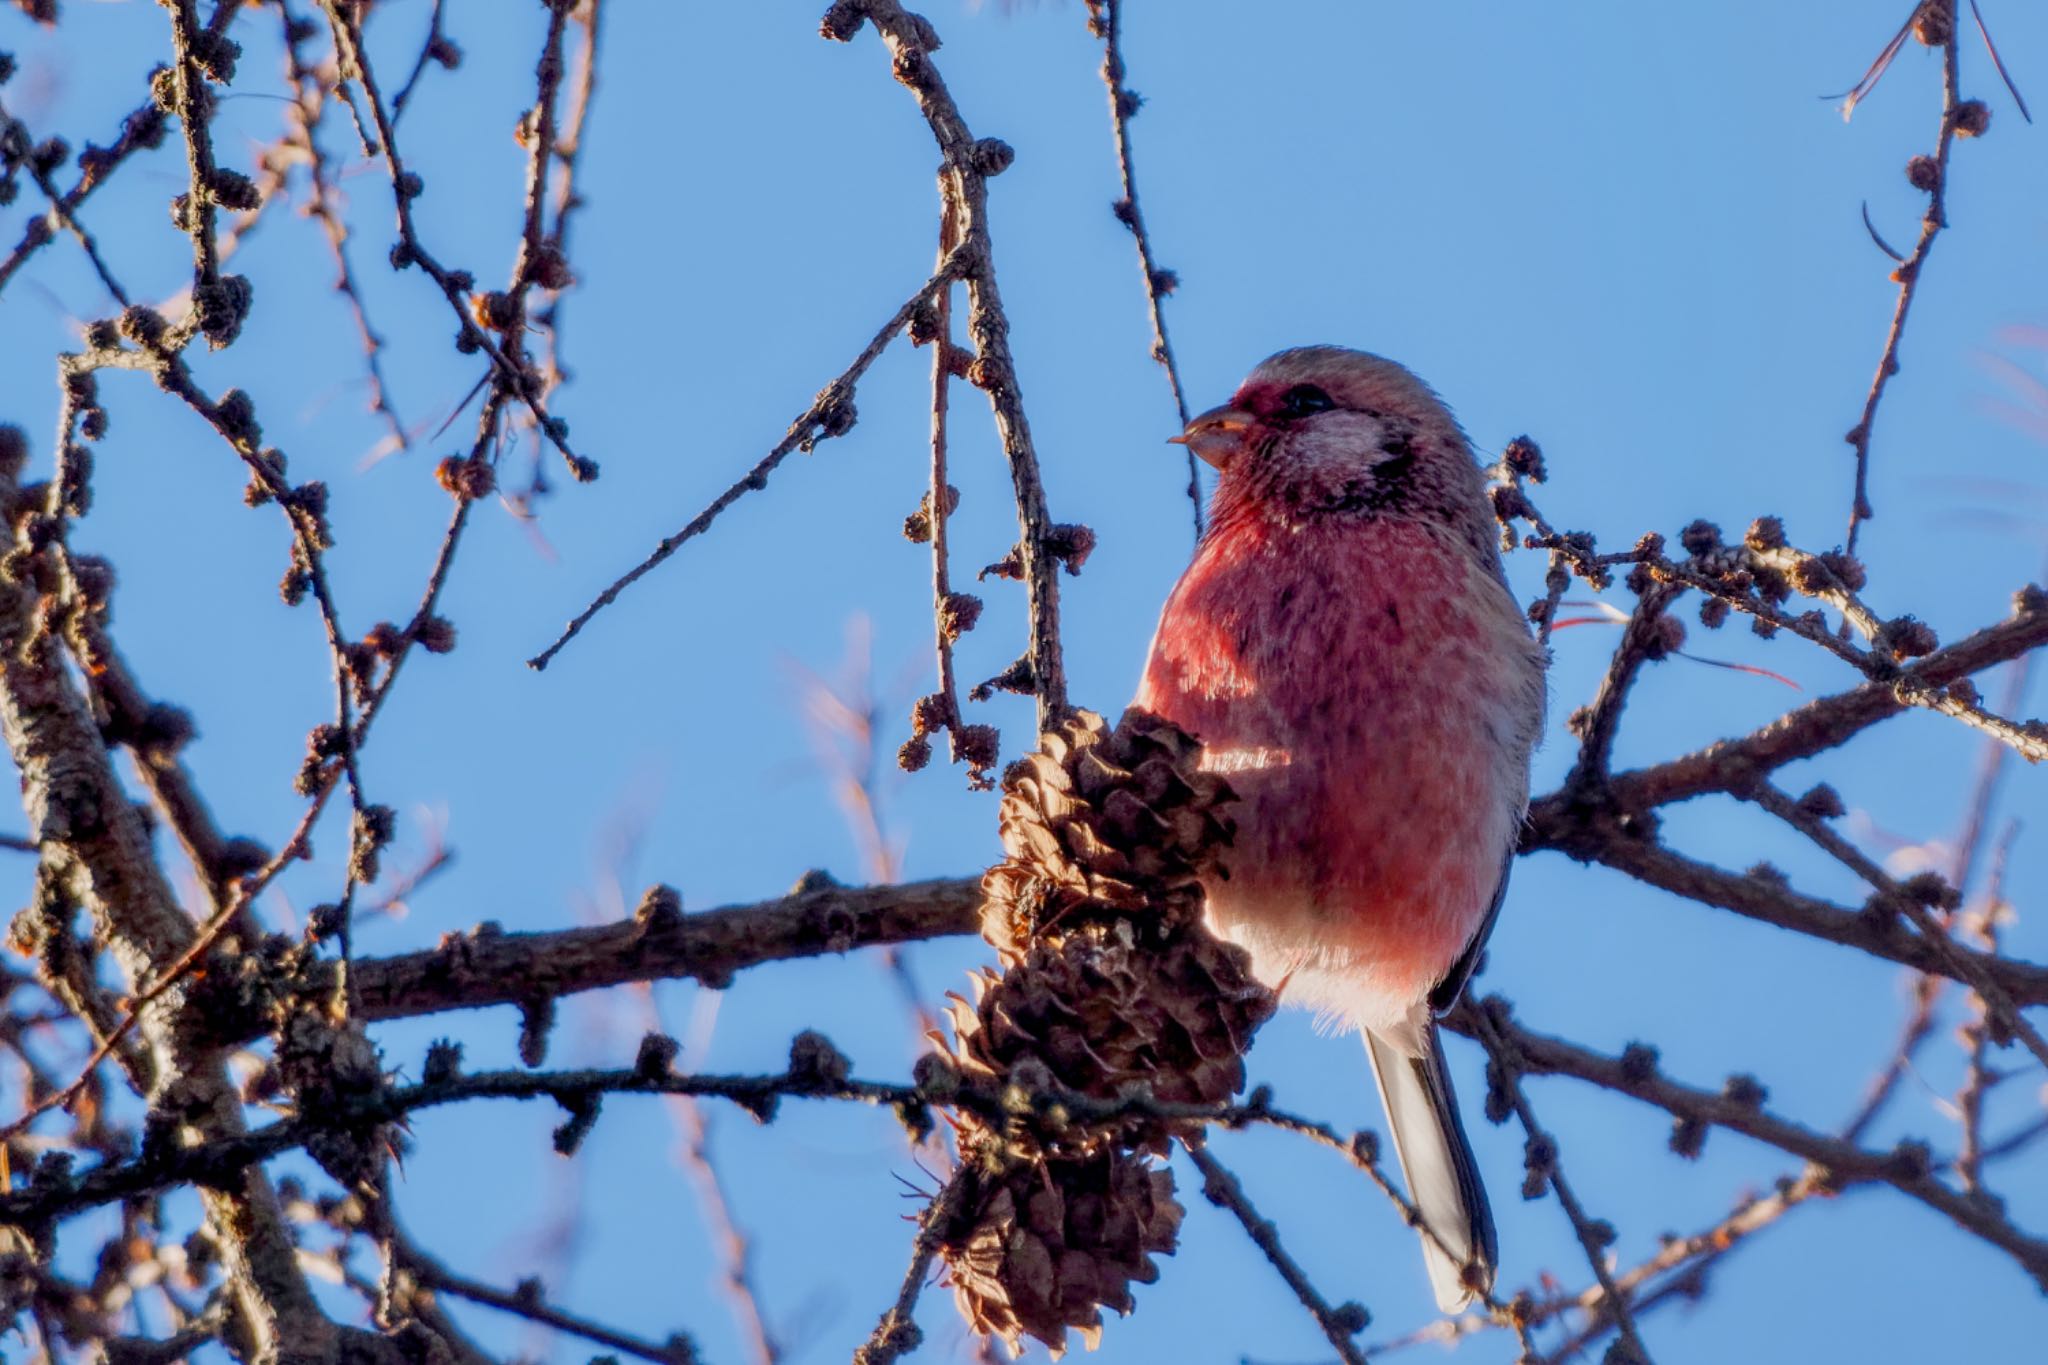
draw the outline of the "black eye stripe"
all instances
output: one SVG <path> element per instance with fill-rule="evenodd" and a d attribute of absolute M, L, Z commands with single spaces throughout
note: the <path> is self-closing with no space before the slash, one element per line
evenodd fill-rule
<path fill-rule="evenodd" d="M 1298 384 L 1287 390 L 1282 396 L 1280 402 L 1280 414 L 1291 419 L 1298 418 L 1333 409 L 1336 405 L 1326 391 L 1312 384 Z"/>

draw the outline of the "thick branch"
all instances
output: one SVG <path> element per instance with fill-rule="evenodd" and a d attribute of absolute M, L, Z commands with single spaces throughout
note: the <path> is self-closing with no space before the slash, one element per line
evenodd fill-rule
<path fill-rule="evenodd" d="M 43 628 L 31 569 L 0 584 L 0 727 L 21 773 L 24 802 L 51 887 L 92 913 L 95 943 L 110 950 L 137 990 L 194 943 L 195 932 L 156 861 L 139 813 L 122 789 L 85 701 L 71 682 L 56 638 Z M 239 1315 L 262 1358 L 318 1359 L 331 1355 L 336 1338 L 297 1267 L 295 1248 L 274 1193 L 260 1171 L 247 1171 L 206 1190 L 203 1196 L 226 1262 Z M 190 1014 L 187 989 L 180 985 L 143 1008 L 139 1024 L 156 1062 L 150 1105 L 197 1142 L 236 1137 L 243 1131 L 240 1107 L 220 1048 L 202 1040 Z M 47 936 L 69 936 L 66 924 L 42 925 Z"/>
<path fill-rule="evenodd" d="M 505 934 L 488 925 L 461 936 L 450 936 L 435 950 L 396 957 L 358 960 L 353 966 L 360 1016 L 368 1021 L 503 1004 L 517 1004 L 637 981 L 690 978 L 715 986 L 727 985 L 738 970 L 768 962 L 844 952 L 863 947 L 976 932 L 980 899 L 979 881 L 963 877 L 864 889 L 827 885 L 771 901 L 684 915 L 661 894 L 651 895 L 633 919 L 603 926 L 545 933 Z"/>
<path fill-rule="evenodd" d="M 1566 850 L 1669 892 L 1832 943 L 1852 947 L 1920 971 L 1970 983 L 1975 972 L 2002 988 L 2021 1007 L 2048 1004 L 2048 966 L 1953 945 L 1945 948 L 1906 928 L 1894 915 L 1861 913 L 1802 893 L 1767 877 L 1733 872 L 1688 858 L 1657 842 L 1616 836 L 1584 851 Z"/>
<path fill-rule="evenodd" d="M 1896 684 L 1868 683 L 1796 708 L 1747 736 L 1718 743 L 1652 767 L 1619 773 L 1608 780 L 1607 788 L 1618 807 L 1633 810 L 1735 789 L 1782 766 L 1841 745 L 1864 730 L 1909 708 L 1897 695 Z M 2048 645 L 2048 613 L 2023 592 L 2021 609 L 2010 619 L 1977 632 L 1926 657 L 1902 673 L 1931 691 Z M 1530 820 L 1538 846 L 1552 846 L 1542 831 L 1558 829 L 1571 801 L 1562 790 L 1532 802 Z"/>

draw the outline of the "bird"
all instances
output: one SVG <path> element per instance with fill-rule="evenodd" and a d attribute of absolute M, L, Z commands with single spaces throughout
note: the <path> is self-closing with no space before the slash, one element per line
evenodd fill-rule
<path fill-rule="evenodd" d="M 1440 1310 L 1454 1313 L 1490 1292 L 1499 1255 L 1490 1207 L 1456 1104 L 1436 1021 L 1462 994 L 1498 916 L 1528 799 L 1531 756 L 1543 730 L 1546 655 L 1507 584 L 1483 474 L 1466 434 L 1437 394 L 1401 364 L 1363 351 L 1323 345 L 1284 350 L 1257 365 L 1228 403 L 1195 416 L 1174 439 L 1218 471 L 1206 531 L 1161 612 L 1134 705 L 1176 723 L 1200 742 L 1200 767 L 1223 775 L 1236 794 L 1234 839 L 1204 886 L 1208 926 L 1249 951 L 1253 974 L 1288 1002 L 1320 1011 L 1326 1024 L 1361 1032 L 1422 1238 L 1425 1264 Z"/>

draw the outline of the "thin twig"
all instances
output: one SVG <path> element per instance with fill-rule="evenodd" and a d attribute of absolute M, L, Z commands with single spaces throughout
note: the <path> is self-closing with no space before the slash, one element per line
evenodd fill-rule
<path fill-rule="evenodd" d="M 974 138 L 933 62 L 938 37 L 929 22 L 904 10 L 897 0 L 842 0 L 827 13 L 824 29 L 828 36 L 849 41 L 863 18 L 876 26 L 891 56 L 893 75 L 913 94 L 939 148 L 960 212 L 961 247 L 956 253 L 968 294 L 967 328 L 976 350 L 967 378 L 986 393 L 1009 468 L 1018 521 L 1017 563 L 1027 591 L 1029 685 L 1036 698 L 1039 730 L 1046 730 L 1068 710 L 1059 621 L 1058 563 L 1038 459 L 1023 405 L 1017 369 L 1008 341 L 1009 321 L 998 290 L 989 220 L 987 179 L 1008 166 L 1014 152 L 999 140 Z"/>
<path fill-rule="evenodd" d="M 852 425 L 854 391 L 859 380 L 911 318 L 956 279 L 964 263 L 957 252 L 887 320 L 849 366 L 820 391 L 809 407 L 793 421 L 783 439 L 685 526 L 662 540 L 648 556 L 613 582 L 573 618 L 553 642 L 526 663 L 540 671 L 601 611 L 613 603 L 626 588 L 663 562 L 686 543 L 707 530 L 722 512 L 749 492 L 765 488 L 768 475 L 793 452 L 811 450 L 819 440 L 843 434 Z"/>
<path fill-rule="evenodd" d="M 1204 1177 L 1203 1193 L 1211 1202 L 1231 1212 L 1313 1318 L 1345 1365 L 1364 1365 L 1366 1356 L 1353 1338 L 1370 1323 L 1370 1316 L 1361 1305 L 1350 1301 L 1333 1308 L 1281 1243 L 1275 1224 L 1259 1215 L 1244 1193 L 1240 1181 L 1200 1143 L 1186 1143 L 1185 1151 Z"/>
<path fill-rule="evenodd" d="M 1191 416 L 1163 314 L 1163 298 L 1178 289 L 1178 274 L 1157 266 L 1137 190 L 1128 123 L 1143 101 L 1127 87 L 1122 47 L 1122 0 L 1088 0 L 1091 30 L 1104 44 L 1102 75 L 1107 90 L 1122 193 L 1112 210 L 1134 237 L 1152 330 L 1151 356 L 1164 370 L 1182 428 L 1188 426 Z M 1198 541 L 1205 532 L 1199 462 L 1191 445 L 1185 451 L 1194 534 Z"/>
<path fill-rule="evenodd" d="M 468 1300 L 660 1365 L 698 1365 L 699 1356 L 689 1339 L 675 1336 L 663 1344 L 630 1335 L 549 1304 L 542 1298 L 542 1287 L 537 1280 L 525 1280 L 509 1292 L 457 1274 L 418 1252 L 416 1248 L 407 1247 L 400 1263 L 424 1288 Z"/>
<path fill-rule="evenodd" d="M 1883 348 L 1859 418 L 1844 438 L 1854 451 L 1855 469 L 1852 509 L 1846 532 L 1846 550 L 1854 555 L 1862 525 L 1874 515 L 1867 488 L 1874 419 L 1890 378 L 1899 371 L 1899 351 L 1905 325 L 1933 243 L 1947 223 L 1946 196 L 1950 151 L 1957 131 L 1960 88 L 1956 0 L 1926 0 L 1946 12 L 1946 39 L 1942 44 L 1943 98 L 1935 152 L 1923 172 L 1929 200 L 1916 246 L 1894 269 L 1891 277 L 1900 287 Z M 1875 69 L 1879 76 L 1913 24 L 1910 19 Z"/>
<path fill-rule="evenodd" d="M 1604 1293 L 1603 1308 L 1611 1316 L 1632 1365 L 1651 1365 L 1651 1358 L 1635 1322 L 1628 1295 L 1617 1282 L 1609 1265 L 1608 1248 L 1616 1238 L 1612 1224 L 1589 1217 L 1562 1171 L 1556 1138 L 1540 1126 L 1521 1084 L 1523 1062 L 1518 1050 L 1510 1045 L 1487 1002 L 1465 1012 L 1495 1067 L 1489 1079 L 1496 1083 L 1526 1132 L 1529 1155 L 1529 1180 L 1523 1192 L 1531 1197 L 1545 1186 L 1554 1192 Z"/>
<path fill-rule="evenodd" d="M 960 1166 L 949 1176 L 920 1217 L 910 1260 L 895 1300 L 883 1314 L 865 1344 L 854 1353 L 852 1365 L 888 1365 L 922 1345 L 923 1335 L 914 1320 L 915 1305 L 930 1275 L 932 1263 L 952 1221 L 978 1198 L 981 1178 L 974 1166 Z"/>

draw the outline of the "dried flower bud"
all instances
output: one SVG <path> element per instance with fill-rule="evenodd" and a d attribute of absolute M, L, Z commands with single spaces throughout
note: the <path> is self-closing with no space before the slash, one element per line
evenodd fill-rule
<path fill-rule="evenodd" d="M 857 408 L 851 399 L 842 396 L 827 404 L 820 410 L 817 421 L 820 437 L 829 438 L 842 436 L 853 428 L 857 420 Z"/>
<path fill-rule="evenodd" d="M 414 638 L 420 647 L 433 654 L 447 654 L 455 647 L 457 636 L 456 628 L 444 617 L 433 615 L 422 620 L 413 631 Z"/>
<path fill-rule="evenodd" d="M 523 324 L 523 310 L 516 295 L 502 291 L 488 291 L 472 295 L 470 301 L 471 315 L 479 325 L 494 331 L 507 332 Z"/>
<path fill-rule="evenodd" d="M 254 402 L 245 391 L 235 387 L 223 395 L 215 405 L 214 420 L 219 429 L 232 440 L 252 446 L 261 444 L 261 427 L 255 415 Z"/>
<path fill-rule="evenodd" d="M 1751 1075 L 1738 1073 L 1729 1076 L 1725 1082 L 1722 1093 L 1725 1098 L 1738 1106 L 1749 1109 L 1760 1109 L 1769 1095 L 1767 1089 Z"/>
<path fill-rule="evenodd" d="M 391 840 L 395 827 L 395 814 L 390 807 L 382 805 L 367 805 L 357 811 L 352 827 L 351 875 L 358 881 L 366 884 L 376 882 L 380 871 L 381 851 Z"/>
<path fill-rule="evenodd" d="M 680 1052 L 680 1044 L 673 1038 L 659 1032 L 651 1032 L 643 1036 L 636 1053 L 634 1069 L 637 1075 L 650 1080 L 664 1078 L 671 1074 L 676 1059 Z"/>
<path fill-rule="evenodd" d="M 542 245 L 528 263 L 527 278 L 544 289 L 555 291 L 567 288 L 574 280 L 566 257 L 558 247 L 550 243 Z"/>
<path fill-rule="evenodd" d="M 1861 561 L 1844 551 L 1836 550 L 1822 553 L 1816 558 L 1851 592 L 1859 591 L 1867 584 L 1867 573 Z"/>
<path fill-rule="evenodd" d="M 153 346 L 160 340 L 168 325 L 160 313 L 142 305 L 133 305 L 124 309 L 117 322 L 118 329 L 123 336 L 136 343 L 148 347 Z"/>
<path fill-rule="evenodd" d="M 253 289 L 247 277 L 240 275 L 222 275 L 215 284 L 198 286 L 193 293 L 194 308 L 212 349 L 223 349 L 237 337 L 251 306 Z"/>
<path fill-rule="evenodd" d="M 1687 1160 L 1696 1160 L 1701 1155 L 1708 1131 L 1708 1125 L 1702 1120 L 1692 1117 L 1680 1117 L 1675 1120 L 1668 1142 L 1670 1150 L 1675 1154 Z"/>
<path fill-rule="evenodd" d="M 175 116 L 178 111 L 179 76 L 176 70 L 169 66 L 159 66 L 151 71 L 150 86 L 152 101 L 162 113 Z"/>
<path fill-rule="evenodd" d="M 1913 156 L 1906 165 L 1906 176 L 1912 186 L 1924 192 L 1933 192 L 1940 183 L 1940 166 L 1934 158 L 1923 154 Z"/>
<path fill-rule="evenodd" d="M 1045 550 L 1059 560 L 1070 576 L 1077 576 L 1097 544 L 1095 533 L 1086 525 L 1058 523 L 1050 527 L 1040 543 Z"/>
<path fill-rule="evenodd" d="M 984 177 L 993 177 L 1001 174 L 1014 162 L 1015 151 L 1008 143 L 996 138 L 984 138 L 976 141 L 969 150 L 970 164 L 975 171 Z"/>
<path fill-rule="evenodd" d="M 1912 616 L 1903 616 L 1886 623 L 1879 635 L 1878 643 L 1889 652 L 1892 658 L 1899 661 L 1921 657 L 1934 652 L 1939 646 L 1938 637 L 1932 628 Z"/>
<path fill-rule="evenodd" d="M 1684 624 L 1675 617 L 1667 613 L 1659 613 L 1643 636 L 1643 649 L 1645 657 L 1654 660 L 1662 659 L 1680 650 L 1685 642 L 1686 634 Z"/>
<path fill-rule="evenodd" d="M 917 772 L 928 766 L 932 755 L 932 747 L 928 739 L 921 735 L 913 735 L 900 746 L 897 755 L 897 762 L 900 769 L 906 772 Z"/>
<path fill-rule="evenodd" d="M 1955 110 L 1954 120 L 1956 134 L 1961 137 L 1980 137 L 1987 131 L 1991 120 L 1990 109 L 1981 101 L 1972 99 L 1960 103 Z"/>
<path fill-rule="evenodd" d="M 247 176 L 232 170 L 217 167 L 208 185 L 209 194 L 220 207 L 235 212 L 248 212 L 260 207 L 261 196 L 256 183 Z"/>
<path fill-rule="evenodd" d="M 422 1083 L 426 1085 L 440 1085 L 456 1080 L 460 1077 L 463 1048 L 460 1043 L 442 1038 L 429 1046 L 422 1069 Z"/>
<path fill-rule="evenodd" d="M 1822 820 L 1829 820 L 1841 817 L 1846 812 L 1846 808 L 1838 792 L 1830 785 L 1823 783 L 1814 786 L 1798 799 L 1797 806 L 1802 813 L 1810 818 Z"/>
<path fill-rule="evenodd" d="M 835 0 L 822 17 L 820 23 L 820 36 L 829 40 L 844 42 L 850 41 L 865 21 L 865 16 L 858 6 L 849 0 Z"/>
<path fill-rule="evenodd" d="M 683 911 L 682 897 L 674 888 L 664 884 L 656 884 L 647 888 L 636 907 L 634 917 L 636 922 L 648 928 L 672 928 L 679 922 Z"/>
<path fill-rule="evenodd" d="M 923 346 L 931 343 L 939 337 L 941 330 L 941 313 L 933 302 L 923 302 L 914 309 L 906 325 L 906 331 L 915 346 Z"/>
<path fill-rule="evenodd" d="M 982 613 L 984 604 L 980 598 L 969 593 L 955 592 L 949 594 L 942 605 L 940 615 L 942 632 L 949 643 L 957 641 L 961 635 L 973 629 Z"/>
<path fill-rule="evenodd" d="M 957 727 L 954 732 L 954 744 L 960 758 L 970 769 L 970 785 L 978 790 L 985 790 L 993 785 L 989 775 L 999 757 L 999 733 L 995 727 L 983 723 Z"/>
<path fill-rule="evenodd" d="M 1503 452 L 1502 461 L 1511 473 L 1535 483 L 1543 483 L 1547 476 L 1545 461 L 1539 446 L 1528 435 L 1521 435 L 1509 441 Z"/>
<path fill-rule="evenodd" d="M 345 919 L 342 907 L 331 903 L 323 903 L 314 907 L 308 914 L 306 934 L 313 943 L 329 942 L 340 934 Z"/>
<path fill-rule="evenodd" d="M 240 45 L 222 34 L 203 29 L 193 33 L 187 50 L 211 81 L 226 85 L 232 81 L 241 51 Z"/>
<path fill-rule="evenodd" d="M 450 455 L 437 464 L 435 472 L 437 481 L 443 489 L 456 497 L 474 501 L 488 496 L 495 488 L 495 470 L 486 458 L 478 457 L 468 458 Z"/>
<path fill-rule="evenodd" d="M 844 1084 L 851 1073 L 851 1061 L 821 1033 L 807 1029 L 792 1040 L 789 1054 L 788 1077 L 792 1088 L 800 1093 L 829 1091 Z"/>
<path fill-rule="evenodd" d="M 1722 537 L 1720 527 L 1700 518 L 1688 524 L 1680 533 L 1680 543 L 1687 553 L 1694 556 L 1703 556 L 1722 546 Z"/>
<path fill-rule="evenodd" d="M 913 704 L 911 712 L 912 734 L 920 736 L 946 729 L 953 721 L 952 709 L 943 693 L 931 693 L 919 697 Z"/>
<path fill-rule="evenodd" d="M 1961 893 L 1940 874 L 1932 871 L 1923 871 L 1905 880 L 1899 889 L 1917 903 L 1930 908 L 1949 910 L 1960 908 Z"/>
<path fill-rule="evenodd" d="M 364 634 L 362 644 L 381 657 L 389 658 L 398 654 L 403 648 L 403 638 L 394 624 L 388 621 L 379 621 Z"/>
<path fill-rule="evenodd" d="M 545 1062 L 549 1034 L 554 1024 L 556 1015 L 556 1002 L 552 996 L 540 996 L 521 1003 L 521 1027 L 518 1042 L 518 1055 L 522 1063 L 530 1068 L 537 1068 Z"/>

